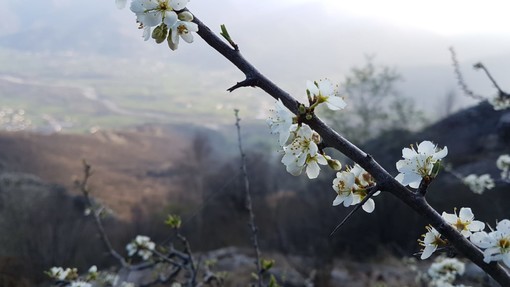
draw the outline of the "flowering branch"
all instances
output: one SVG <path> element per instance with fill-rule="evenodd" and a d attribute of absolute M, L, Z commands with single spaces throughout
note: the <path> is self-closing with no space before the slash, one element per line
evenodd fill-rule
<path fill-rule="evenodd" d="M 320 135 L 325 144 L 341 152 L 363 168 L 373 176 L 381 190 L 391 193 L 423 217 L 447 239 L 459 251 L 480 267 L 503 286 L 510 286 L 510 275 L 498 264 L 494 262 L 488 264 L 483 261 L 484 257 L 480 250 L 442 218 L 440 214 L 429 205 L 423 195 L 415 193 L 405 187 L 396 180 L 370 156 L 328 126 L 313 114 L 309 119 L 302 120 Z M 198 25 L 198 35 L 245 74 L 247 79 L 254 79 L 257 86 L 277 100 L 280 99 L 287 108 L 294 114 L 299 115 L 299 102 L 272 82 L 262 74 L 243 57 L 239 51 L 231 48 L 211 31 L 208 27 L 195 17 L 193 21 Z"/>

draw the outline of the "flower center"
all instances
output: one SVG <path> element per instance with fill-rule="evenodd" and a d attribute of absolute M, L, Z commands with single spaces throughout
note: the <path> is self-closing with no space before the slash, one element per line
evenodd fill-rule
<path fill-rule="evenodd" d="M 159 4 L 159 10 L 163 11 L 172 10 L 170 6 L 168 5 L 168 1 L 160 1 Z"/>
<path fill-rule="evenodd" d="M 463 222 L 459 219 L 457 219 L 457 221 L 454 225 L 457 229 L 457 230 L 461 231 L 463 230 L 467 230 L 467 223 Z"/>
<path fill-rule="evenodd" d="M 506 253 L 510 252 L 510 238 L 502 238 L 501 240 L 500 238 L 498 245 L 499 245 L 501 250 L 502 250 L 502 253 Z"/>
<path fill-rule="evenodd" d="M 177 28 L 179 34 L 187 34 L 188 32 L 188 30 L 186 26 L 184 25 L 179 25 Z"/>

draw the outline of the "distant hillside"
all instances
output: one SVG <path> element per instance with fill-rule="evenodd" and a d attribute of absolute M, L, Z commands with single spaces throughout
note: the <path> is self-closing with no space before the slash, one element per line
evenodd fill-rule
<path fill-rule="evenodd" d="M 37 175 L 46 182 L 57 183 L 64 186 L 72 193 L 76 193 L 73 182 L 82 177 L 82 160 L 86 159 L 93 167 L 95 171 L 90 183 L 93 190 L 93 195 L 110 207 L 122 218 L 129 218 L 131 214 L 131 209 L 136 203 L 143 202 L 149 205 L 153 204 L 162 205 L 176 189 L 167 178 L 156 178 L 149 176 L 149 172 L 171 168 L 182 158 L 190 139 L 188 135 L 175 129 L 151 128 L 140 128 L 135 130 L 118 132 L 112 131 L 101 131 L 88 135 L 57 134 L 45 135 L 24 132 L 16 133 L 0 133 L 0 171 L 5 172 L 22 172 Z"/>

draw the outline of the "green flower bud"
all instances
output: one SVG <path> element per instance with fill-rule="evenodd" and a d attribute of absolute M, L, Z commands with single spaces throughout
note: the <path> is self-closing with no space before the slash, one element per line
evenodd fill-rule
<path fill-rule="evenodd" d="M 159 44 L 163 42 L 166 38 L 168 33 L 168 28 L 166 24 L 162 23 L 162 24 L 158 26 L 155 28 L 154 29 L 152 33 L 152 38 L 156 40 L 154 41 Z"/>
<path fill-rule="evenodd" d="M 329 167 L 336 171 L 337 171 L 341 170 L 342 166 L 341 162 L 338 160 L 329 158 L 327 159 L 328 165 Z"/>
<path fill-rule="evenodd" d="M 306 112 L 306 107 L 302 104 L 300 104 L 298 108 L 299 115 L 300 114 L 305 114 Z"/>

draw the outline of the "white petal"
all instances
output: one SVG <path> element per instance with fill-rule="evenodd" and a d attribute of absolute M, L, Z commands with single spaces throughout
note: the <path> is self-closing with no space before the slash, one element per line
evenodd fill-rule
<path fill-rule="evenodd" d="M 505 255 L 504 253 L 502 260 L 507 267 L 510 268 L 510 253 L 506 253 Z"/>
<path fill-rule="evenodd" d="M 319 89 L 321 93 L 321 95 L 326 96 L 330 96 L 334 94 L 334 87 L 332 83 L 328 80 L 326 79 L 318 82 Z"/>
<path fill-rule="evenodd" d="M 414 157 L 418 154 L 415 151 L 409 148 L 404 148 L 402 151 L 402 157 L 406 159 L 409 159 Z"/>
<path fill-rule="evenodd" d="M 189 1 L 190 0 L 170 0 L 169 5 L 175 10 L 181 10 L 185 8 Z"/>
<path fill-rule="evenodd" d="M 435 153 L 435 151 L 436 145 L 429 141 L 422 141 L 418 146 L 418 153 L 427 155 L 431 155 Z"/>
<path fill-rule="evenodd" d="M 193 34 L 191 32 L 187 32 L 189 33 L 181 34 L 182 39 L 186 42 L 188 43 L 192 43 L 193 41 Z"/>
<path fill-rule="evenodd" d="M 485 228 L 485 224 L 484 223 L 480 221 L 474 220 L 469 225 L 469 230 L 472 231 L 480 231 L 484 229 Z"/>
<path fill-rule="evenodd" d="M 345 102 L 342 98 L 335 96 L 331 96 L 327 99 L 326 103 L 329 109 L 334 110 L 340 110 L 345 108 L 347 104 Z"/>
<path fill-rule="evenodd" d="M 425 259 L 429 258 L 437 248 L 437 246 L 433 245 L 429 245 L 425 247 L 420 257 L 420 259 L 424 260 Z"/>
<path fill-rule="evenodd" d="M 307 90 L 309 90 L 309 92 L 313 95 L 319 95 L 319 88 L 311 81 L 307 81 L 306 84 Z"/>
<path fill-rule="evenodd" d="M 459 214 L 459 218 L 463 221 L 469 221 L 473 220 L 474 216 L 473 212 L 472 212 L 471 208 L 466 208 L 464 207 L 460 209 Z"/>
<path fill-rule="evenodd" d="M 442 150 L 438 152 L 433 155 L 433 159 L 434 159 L 438 160 L 443 158 L 448 154 L 448 150 L 446 146 L 442 149 Z"/>
<path fill-rule="evenodd" d="M 344 201 L 345 197 L 342 197 L 338 195 L 334 200 L 332 205 L 334 206 L 338 206 L 339 205 Z"/>
<path fill-rule="evenodd" d="M 306 173 L 309 178 L 309 179 L 313 179 L 317 178 L 320 172 L 320 168 L 316 161 L 313 161 L 307 165 L 306 169 Z"/>
<path fill-rule="evenodd" d="M 368 199 L 362 207 L 364 211 L 368 212 L 366 213 L 371 213 L 373 212 L 375 208 L 375 204 L 374 200 L 370 198 L 371 199 Z"/>
<path fill-rule="evenodd" d="M 172 27 L 176 24 L 178 20 L 177 15 L 174 11 L 166 11 L 165 14 L 164 22 L 168 27 Z"/>
<path fill-rule="evenodd" d="M 450 214 L 445 212 L 443 212 L 441 216 L 442 216 L 445 221 L 450 224 L 454 224 L 458 222 L 457 221 L 458 217 L 454 214 Z"/>
<path fill-rule="evenodd" d="M 143 29 L 143 34 L 142 36 L 145 41 L 149 40 L 149 39 L 151 35 L 151 27 L 149 26 L 145 26 Z"/>

